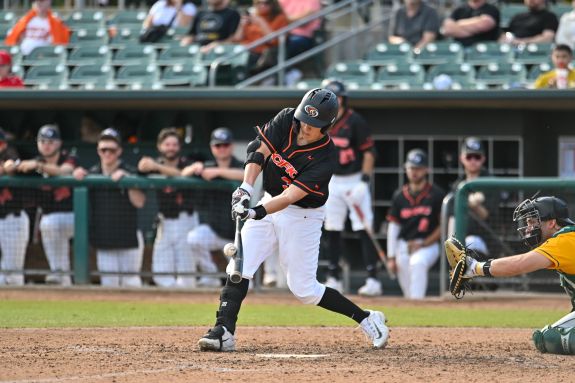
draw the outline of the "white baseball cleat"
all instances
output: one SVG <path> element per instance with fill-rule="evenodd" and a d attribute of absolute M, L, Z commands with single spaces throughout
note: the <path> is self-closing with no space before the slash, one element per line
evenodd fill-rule
<path fill-rule="evenodd" d="M 208 331 L 198 342 L 199 347 L 201 351 L 221 351 L 226 352 L 231 351 L 235 351 L 235 339 L 233 334 L 228 331 L 226 327 L 221 325 L 218 325 Z"/>
<path fill-rule="evenodd" d="M 329 276 L 324 284 L 325 286 L 333 289 L 341 293 L 343 293 L 343 285 L 341 281 L 331 276 L 330 277 Z"/>
<path fill-rule="evenodd" d="M 367 278 L 366 282 L 363 286 L 358 289 L 358 293 L 359 295 L 368 296 L 377 296 L 382 295 L 383 291 L 382 290 L 382 286 L 380 281 L 374 278 Z"/>
<path fill-rule="evenodd" d="M 378 311 L 366 310 L 370 315 L 362 321 L 360 325 L 364 333 L 369 339 L 373 344 L 374 348 L 384 348 L 387 343 L 389 335 L 389 330 L 385 323 L 387 322 L 385 315 L 381 312 Z"/>

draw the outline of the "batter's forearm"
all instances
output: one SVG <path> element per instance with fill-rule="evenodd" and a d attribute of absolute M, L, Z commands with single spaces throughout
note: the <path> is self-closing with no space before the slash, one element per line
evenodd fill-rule
<path fill-rule="evenodd" d="M 375 158 L 374 154 L 370 151 L 369 151 L 364 152 L 364 153 L 362 165 L 362 174 L 366 174 L 371 176 L 372 173 L 374 168 Z"/>
<path fill-rule="evenodd" d="M 157 169 L 160 174 L 167 176 L 173 177 L 177 177 L 182 175 L 182 170 L 175 167 L 162 165 L 163 164 L 157 164 Z"/>
<path fill-rule="evenodd" d="M 251 186 L 253 186 L 262 169 L 258 164 L 252 163 L 250 163 L 246 165 L 244 172 L 243 181 Z"/>

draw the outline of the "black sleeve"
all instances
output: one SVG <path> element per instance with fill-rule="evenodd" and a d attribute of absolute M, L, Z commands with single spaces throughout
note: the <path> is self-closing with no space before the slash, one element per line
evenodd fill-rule
<path fill-rule="evenodd" d="M 194 36 L 197 34 L 198 24 L 203 14 L 203 13 L 201 10 L 193 19 L 193 21 L 189 31 L 188 30 L 188 35 L 190 35 Z"/>
<path fill-rule="evenodd" d="M 391 222 L 400 223 L 400 216 L 399 212 L 401 207 L 399 203 L 399 197 L 400 199 L 402 189 L 400 188 L 394 192 L 392 199 L 391 207 L 389 208 L 388 213 L 386 219 Z"/>
<path fill-rule="evenodd" d="M 456 21 L 461 19 L 464 18 L 464 10 L 462 6 L 460 6 L 453 10 L 453 11 L 450 16 L 450 18 Z"/>
<path fill-rule="evenodd" d="M 257 127 L 258 135 L 273 154 L 282 147 L 281 146 L 285 139 L 287 139 L 290 131 L 292 119 L 290 116 L 290 109 L 284 109 L 277 114 L 272 120 L 265 124 L 263 128 Z"/>
<path fill-rule="evenodd" d="M 293 184 L 306 192 L 315 194 L 321 196 L 325 194 L 320 190 L 327 190 L 330 181 L 334 171 L 334 166 L 335 162 L 329 157 L 322 161 L 317 162 L 303 171 L 294 179 Z"/>
<path fill-rule="evenodd" d="M 551 12 L 547 12 L 545 16 L 544 21 L 544 30 L 551 30 L 555 32 L 557 31 L 559 23 L 557 16 Z"/>
<path fill-rule="evenodd" d="M 229 22 L 227 27 L 228 29 L 228 34 L 226 38 L 231 37 L 236 31 L 239 25 L 240 19 L 240 15 L 236 10 L 232 10 L 230 14 Z"/>
<path fill-rule="evenodd" d="M 440 21 L 439 16 L 437 12 L 434 7 L 429 7 L 430 9 L 429 16 L 425 21 L 425 22 L 423 26 L 423 30 L 426 32 L 431 32 L 438 33 L 438 32 L 440 28 Z"/>
<path fill-rule="evenodd" d="M 360 116 L 356 114 L 356 120 L 354 124 L 355 133 L 357 138 L 356 145 L 358 151 L 363 152 L 369 150 L 373 148 L 374 144 L 371 134 L 371 131 L 366 121 Z"/>
<path fill-rule="evenodd" d="M 492 17 L 496 23 L 497 28 L 498 27 L 500 23 L 500 13 L 497 7 L 494 6 L 490 4 L 485 4 L 488 5 L 482 8 L 481 15 L 485 14 Z"/>

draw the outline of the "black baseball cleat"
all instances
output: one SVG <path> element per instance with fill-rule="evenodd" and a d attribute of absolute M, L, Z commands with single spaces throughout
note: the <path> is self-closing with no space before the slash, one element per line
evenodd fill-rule
<path fill-rule="evenodd" d="M 199 347 L 201 351 L 235 351 L 235 340 L 234 335 L 227 330 L 227 328 L 222 325 L 217 325 L 208 331 L 198 342 Z"/>

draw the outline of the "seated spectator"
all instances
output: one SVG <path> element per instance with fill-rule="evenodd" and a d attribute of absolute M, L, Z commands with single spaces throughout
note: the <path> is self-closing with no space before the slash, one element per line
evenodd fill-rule
<path fill-rule="evenodd" d="M 203 46 L 203 51 L 208 51 L 214 47 L 217 43 L 231 42 L 239 24 L 240 18 L 239 12 L 229 6 L 229 0 L 208 0 L 208 10 L 203 10 L 199 11 L 192 24 L 192 26 L 187 36 L 182 39 L 181 45 L 188 45 L 193 43 L 197 43 Z"/>
<path fill-rule="evenodd" d="M 486 2 L 486 0 L 468 0 L 468 2 L 456 8 L 452 13 L 450 17 L 444 20 L 440 33 L 445 36 L 453 38 L 465 46 L 469 46 L 481 41 L 496 41 L 499 36 L 500 13 L 497 7 Z"/>
<path fill-rule="evenodd" d="M 169 26 L 173 26 L 190 27 L 192 19 L 197 13 L 197 8 L 193 3 L 189 3 L 182 4 L 182 0 L 159 0 L 151 7 L 147 16 L 143 22 L 143 28 L 147 29 L 153 26 L 158 26 L 162 25 Z"/>
<path fill-rule="evenodd" d="M 554 41 L 555 36 L 558 26 L 558 20 L 555 14 L 546 9 L 546 5 L 545 0 L 525 0 L 525 4 L 528 8 L 527 12 L 520 13 L 514 16 L 511 20 L 508 28 L 508 32 L 501 36 L 500 41 L 515 44 L 538 43 L 550 43 Z"/>
<path fill-rule="evenodd" d="M 70 32 L 67 26 L 59 19 L 52 14 L 51 9 L 51 0 L 35 0 L 32 9 L 21 18 L 14 26 L 5 39 L 5 45 L 20 45 L 21 50 L 24 55 L 28 54 L 37 47 L 51 45 L 68 44 L 70 36 Z"/>
<path fill-rule="evenodd" d="M 557 89 L 562 89 L 575 87 L 575 70 L 568 68 L 573 58 L 572 50 L 569 46 L 561 44 L 554 47 L 551 55 L 551 59 L 555 68 L 548 72 L 541 74 L 536 80 L 534 84 L 534 89 L 542 89 L 546 88 Z"/>
<path fill-rule="evenodd" d="M 572 49 L 575 49 L 575 9 L 570 12 L 566 13 L 561 16 L 555 39 L 555 44 L 563 44 L 568 46 Z M 572 2 L 573 6 L 575 7 L 575 2 Z"/>
<path fill-rule="evenodd" d="M 113 188 L 95 188 L 90 190 L 90 243 L 96 250 L 98 271 L 108 273 L 100 276 L 101 284 L 105 286 L 116 287 L 138 287 L 142 284 L 140 275 L 108 274 L 112 273 L 137 273 L 141 271 L 143 256 L 143 237 L 137 226 L 137 209 L 144 207 L 146 196 L 140 189 Z M 74 170 L 73 174 L 76 179 L 82 180 L 89 174 L 96 174 L 110 177 L 113 181 L 118 182 L 124 176 L 137 173 L 136 169 L 120 159 L 122 151 L 120 134 L 116 130 L 108 128 L 101 133 L 97 147 L 97 151 L 100 161 L 89 170 L 79 167 Z"/>
<path fill-rule="evenodd" d="M 422 0 L 404 0 L 404 5 L 395 14 L 393 21 L 393 27 L 390 34 L 389 42 L 393 44 L 400 44 L 406 42 L 412 45 L 415 50 L 419 50 L 427 44 L 436 40 L 440 25 L 439 16 L 436 10 L 432 7 L 422 2 Z"/>
<path fill-rule="evenodd" d="M 247 13 L 241 17 L 240 24 L 234 36 L 233 41 L 245 45 L 249 44 L 269 34 L 286 26 L 288 22 L 277 0 L 253 0 L 253 11 Z M 265 44 L 251 49 L 248 65 L 252 73 L 257 73 L 277 64 L 277 39 Z"/>
<path fill-rule="evenodd" d="M 12 60 L 11 56 L 8 52 L 4 50 L 0 50 L 0 88 L 5 87 L 20 88 L 24 87 L 22 79 L 18 76 L 12 73 Z"/>
<path fill-rule="evenodd" d="M 290 33 L 287 42 L 287 56 L 292 57 L 308 50 L 315 45 L 314 34 L 321 26 L 321 19 L 316 19 L 304 25 L 294 29 Z M 322 9 L 320 0 L 308 0 L 304 1 L 298 0 L 278 0 L 281 6 L 285 15 L 290 23 L 300 20 Z"/>

